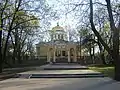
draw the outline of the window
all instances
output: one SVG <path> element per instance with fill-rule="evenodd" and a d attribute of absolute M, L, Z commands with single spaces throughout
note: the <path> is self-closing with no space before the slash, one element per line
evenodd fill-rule
<path fill-rule="evenodd" d="M 63 52 L 62 50 L 62 56 L 65 56 L 66 55 L 64 50 Z"/>
<path fill-rule="evenodd" d="M 59 49 L 58 54 L 58 56 L 61 56 L 61 51 Z"/>
<path fill-rule="evenodd" d="M 70 50 L 70 55 L 73 56 L 74 54 L 74 49 L 72 47 Z"/>
<path fill-rule="evenodd" d="M 63 40 L 63 35 L 61 35 L 61 39 Z"/>
<path fill-rule="evenodd" d="M 60 39 L 60 35 L 58 33 L 58 39 Z"/>

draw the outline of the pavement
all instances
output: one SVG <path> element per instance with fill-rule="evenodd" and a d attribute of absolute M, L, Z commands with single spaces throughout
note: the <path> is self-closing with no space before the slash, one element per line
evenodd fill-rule
<path fill-rule="evenodd" d="M 0 81 L 3 80 L 13 77 L 15 75 L 17 74 L 15 73 L 18 73 L 27 71 L 35 69 L 37 67 L 26 67 L 22 68 L 9 68 L 3 69 L 3 71 L 4 72 L 0 73 Z"/>
<path fill-rule="evenodd" d="M 63 64 L 61 65 L 57 64 L 59 65 L 46 65 L 39 67 L 35 67 L 28 71 L 20 72 L 22 73 L 18 73 L 15 75 L 22 75 L 18 77 L 12 77 L 12 78 L 1 81 L 0 82 L 0 90 L 120 90 L 120 82 L 115 81 L 111 79 L 108 77 L 90 77 L 88 78 L 84 77 L 80 78 L 80 77 L 75 78 L 74 74 L 75 75 L 84 75 L 82 76 L 91 75 L 101 75 L 101 73 L 93 71 L 88 69 L 84 69 L 88 67 L 75 64 L 77 65 L 67 65 Z M 59 76 L 64 76 L 66 75 L 73 76 L 72 78 L 67 76 L 65 76 L 69 78 L 64 78 L 60 77 L 54 78 L 56 76 L 54 75 Z M 43 68 L 49 68 L 47 67 L 52 67 L 52 69 L 50 70 L 46 70 Z M 77 69 L 75 70 L 76 67 L 83 68 L 83 69 Z M 73 69 L 67 70 L 66 71 L 66 68 L 70 68 L 69 67 Z M 65 70 L 62 69 L 58 70 L 58 68 L 65 68 L 65 69 Z M 49 78 L 42 77 L 40 76 L 45 76 Z M 54 76 L 51 78 L 47 76 L 49 76 Z M 36 75 L 38 76 L 36 77 L 35 75 Z M 35 78 L 34 77 L 32 78 L 33 75 Z M 55 69 L 56 67 L 56 71 Z"/>
<path fill-rule="evenodd" d="M 81 64 L 74 64 L 76 63 L 71 64 L 67 64 L 61 63 L 63 64 L 58 63 L 56 64 L 49 64 L 41 66 L 40 68 L 44 70 L 76 70 L 79 69 L 77 70 L 83 69 L 81 70 L 85 69 L 88 69 L 88 67 L 80 65 Z"/>
<path fill-rule="evenodd" d="M 97 77 L 104 77 L 104 75 L 99 72 L 96 72 L 92 70 L 86 70 L 82 69 L 84 70 L 43 70 L 37 71 L 39 70 L 33 70 L 25 72 L 19 73 L 16 74 L 15 77 L 22 78 L 82 78 Z"/>
<path fill-rule="evenodd" d="M 51 79 L 49 78 L 45 79 L 45 78 L 29 79 L 13 78 L 2 81 L 0 81 L 0 90 L 120 90 L 120 82 L 117 82 L 109 78 L 105 77 L 106 78 L 86 78 L 88 79 L 84 78 L 51 78 Z"/>
<path fill-rule="evenodd" d="M 38 67 L 35 68 L 37 69 L 29 71 L 16 74 L 16 76 L 14 77 L 21 78 L 81 78 L 96 77 L 104 77 L 104 75 L 99 72 L 93 71 L 94 70 L 89 70 L 88 67 L 80 65 L 81 64 L 66 64 L 62 63 L 64 64 L 51 64 L 45 65 Z"/>

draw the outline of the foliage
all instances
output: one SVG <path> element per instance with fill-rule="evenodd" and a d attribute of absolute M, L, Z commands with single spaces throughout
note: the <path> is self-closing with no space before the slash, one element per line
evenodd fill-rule
<path fill-rule="evenodd" d="M 46 3 L 45 0 L 9 0 L 3 0 L 2 3 L 0 3 L 0 39 L 0 59 L 1 57 L 0 64 L 0 72 L 2 72 L 2 67 L 3 63 L 5 63 L 9 65 L 8 60 L 6 57 L 9 55 L 12 55 L 9 57 L 13 57 L 12 60 L 13 63 L 21 63 L 21 60 L 23 60 L 23 57 L 28 54 L 28 56 L 33 55 L 35 56 L 35 50 L 34 43 L 37 35 L 39 35 L 38 29 L 40 29 L 40 22 L 42 22 L 41 25 L 42 28 L 44 26 L 43 22 L 44 23 L 43 21 L 45 21 L 46 19 L 45 26 L 48 22 L 48 18 L 50 17 L 52 18 L 51 14 L 52 12 L 55 13 L 51 10 L 51 6 L 50 8 Z M 42 25 L 43 24 L 43 26 Z"/>

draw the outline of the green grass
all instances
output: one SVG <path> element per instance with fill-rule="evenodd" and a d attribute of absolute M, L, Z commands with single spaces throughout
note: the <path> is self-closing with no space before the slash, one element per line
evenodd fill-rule
<path fill-rule="evenodd" d="M 89 69 L 92 70 L 97 71 L 102 73 L 106 76 L 113 78 L 114 78 L 114 66 L 110 65 L 109 66 L 107 65 L 95 65 L 93 66 L 89 66 Z"/>

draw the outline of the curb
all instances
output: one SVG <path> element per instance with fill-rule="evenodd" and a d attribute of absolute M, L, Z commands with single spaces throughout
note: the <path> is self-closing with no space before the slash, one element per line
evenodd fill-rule
<path fill-rule="evenodd" d="M 43 70 L 85 70 L 90 68 L 43 68 Z"/>
<path fill-rule="evenodd" d="M 19 69 L 19 70 L 11 72 L 12 73 L 0 74 L 0 81 L 11 78 L 15 76 L 16 76 L 17 73 L 23 72 L 28 70 L 30 69 Z"/>
<path fill-rule="evenodd" d="M 0 75 L 0 81 L 11 78 L 12 77 L 16 74 L 15 73 L 11 73 L 11 74 L 4 75 Z"/>
<path fill-rule="evenodd" d="M 106 77 L 102 74 L 98 73 L 91 73 L 89 74 L 17 74 L 12 78 L 28 78 L 26 79 L 35 78 L 89 78 L 94 77 L 92 78 L 97 77 Z"/>

